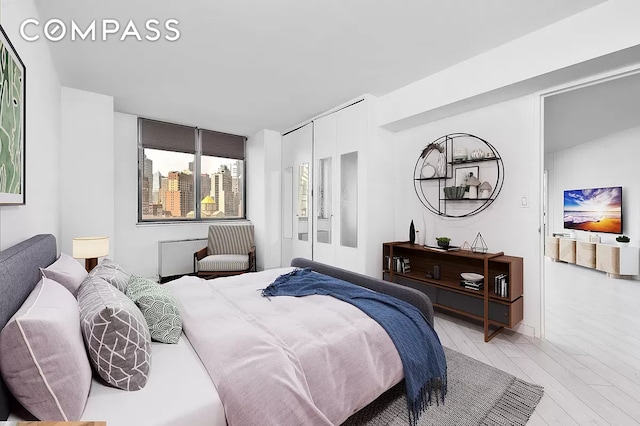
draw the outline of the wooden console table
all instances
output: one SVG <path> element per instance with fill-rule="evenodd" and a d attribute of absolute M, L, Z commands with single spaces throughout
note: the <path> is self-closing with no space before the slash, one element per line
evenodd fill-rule
<path fill-rule="evenodd" d="M 508 256 L 501 253 L 489 253 L 483 254 L 466 251 L 447 251 L 434 248 L 428 248 L 406 242 L 383 242 L 383 279 L 388 281 L 418 289 L 429 296 L 435 308 L 463 315 L 483 322 L 485 343 L 506 327 L 511 328 L 523 320 L 523 261 L 521 257 Z M 461 272 L 482 274 L 484 278 L 484 287 L 480 290 L 465 288 L 461 283 Z M 504 298 L 494 291 L 495 280 L 504 274 L 508 289 L 507 294 Z M 402 272 L 402 268 L 398 268 L 402 262 L 393 261 L 398 258 L 407 259 L 410 270 Z M 440 279 L 433 278 L 434 265 L 440 268 Z"/>

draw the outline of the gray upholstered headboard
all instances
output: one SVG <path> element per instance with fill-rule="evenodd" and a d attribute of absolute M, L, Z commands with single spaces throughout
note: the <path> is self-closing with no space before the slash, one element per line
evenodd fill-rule
<path fill-rule="evenodd" d="M 434 313 L 432 303 L 428 296 L 418 290 L 408 287 L 402 286 L 398 284 L 374 278 L 339 268 L 306 259 L 302 258 L 296 258 L 291 261 L 291 266 L 303 268 L 308 267 L 317 272 L 337 278 L 378 292 L 387 294 L 409 303 L 415 306 L 420 310 L 432 326 Z"/>
<path fill-rule="evenodd" d="M 0 331 L 20 307 L 41 278 L 40 267 L 47 267 L 55 261 L 57 256 L 56 240 L 54 236 L 49 234 L 38 235 L 0 252 Z M 0 421 L 7 419 L 10 411 L 10 394 L 0 377 Z"/>

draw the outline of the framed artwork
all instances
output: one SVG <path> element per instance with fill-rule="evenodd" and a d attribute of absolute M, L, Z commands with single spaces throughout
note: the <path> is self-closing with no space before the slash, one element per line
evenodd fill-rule
<path fill-rule="evenodd" d="M 469 188 L 466 183 L 468 179 L 472 176 L 474 176 L 479 179 L 479 166 L 472 166 L 470 167 L 460 167 L 455 169 L 455 186 L 462 186 L 462 185 L 466 186 L 464 198 L 468 198 L 468 194 Z"/>
<path fill-rule="evenodd" d="M 25 114 L 26 110 L 25 103 L 25 91 L 26 85 L 25 66 L 10 41 L 3 28 L 0 25 L 0 205 L 14 205 L 25 204 Z"/>

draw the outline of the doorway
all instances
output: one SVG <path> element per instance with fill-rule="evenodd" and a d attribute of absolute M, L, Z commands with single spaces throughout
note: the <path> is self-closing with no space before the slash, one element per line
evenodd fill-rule
<path fill-rule="evenodd" d="M 621 234 L 632 236 L 632 244 L 640 246 L 640 223 L 632 218 L 640 216 L 640 180 L 636 178 L 637 161 L 640 157 L 640 77 L 639 70 L 635 69 L 610 75 L 542 95 L 543 179 L 543 238 L 559 233 L 567 234 L 578 241 L 599 241 L 604 244 L 616 245 L 615 237 Z M 569 263 L 553 262 L 547 257 L 543 257 L 542 322 L 543 337 L 555 342 L 571 342 L 602 341 L 602 335 L 614 333 L 629 334 L 624 318 L 635 316 L 635 307 L 629 302 L 640 295 L 640 276 L 618 279 L 609 277 L 603 272 Z M 593 189 L 622 186 L 622 229 L 618 232 L 592 232 L 565 228 L 565 191 L 572 190 Z"/>

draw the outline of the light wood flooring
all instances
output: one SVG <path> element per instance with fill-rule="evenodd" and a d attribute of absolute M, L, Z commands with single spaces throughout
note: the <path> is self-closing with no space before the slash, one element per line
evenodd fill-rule
<path fill-rule="evenodd" d="M 481 325 L 436 312 L 436 329 L 443 345 L 510 373 L 524 380 L 544 386 L 546 392 L 527 425 L 640 425 L 640 281 L 607 278 L 605 274 L 596 271 L 562 263 L 554 263 L 546 260 L 546 339 L 538 339 L 505 330 L 488 343 L 484 343 Z"/>

